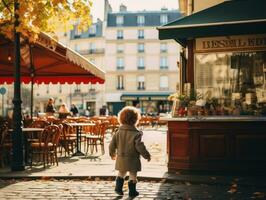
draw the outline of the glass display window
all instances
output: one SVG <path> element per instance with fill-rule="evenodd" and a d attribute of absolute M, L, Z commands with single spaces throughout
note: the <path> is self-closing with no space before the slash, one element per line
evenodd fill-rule
<path fill-rule="evenodd" d="M 237 101 L 243 111 L 244 107 L 248 107 L 249 113 L 253 113 L 258 109 L 265 107 L 266 103 L 266 51 L 258 51 L 256 52 L 228 52 L 206 53 L 199 53 L 195 54 L 195 88 L 197 93 L 204 99 L 216 98 L 221 106 L 234 107 Z"/>

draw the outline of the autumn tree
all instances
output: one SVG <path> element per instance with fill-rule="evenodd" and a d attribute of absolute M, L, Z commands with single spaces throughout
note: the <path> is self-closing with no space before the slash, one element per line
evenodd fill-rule
<path fill-rule="evenodd" d="M 19 4 L 20 4 L 18 12 L 19 18 L 19 25 L 16 30 L 32 41 L 36 39 L 41 31 L 53 34 L 59 25 L 65 29 L 64 31 L 68 30 L 72 28 L 73 24 L 78 22 L 78 29 L 85 29 L 91 24 L 90 11 L 92 4 L 91 0 L 18 0 Z M 14 0 L 0 0 L 0 32 L 10 38 L 12 37 L 12 31 L 14 27 Z"/>
<path fill-rule="evenodd" d="M 12 152 L 11 171 L 18 171 L 25 169 L 23 150 L 22 133 L 21 97 L 20 76 L 21 68 L 20 62 L 21 38 L 27 39 L 26 41 L 36 41 L 40 32 L 54 33 L 58 24 L 63 25 L 65 30 L 71 28 L 71 22 L 78 23 L 78 28 L 81 29 L 86 28 L 91 24 L 90 9 L 92 4 L 90 0 L 0 0 L 0 36 L 4 35 L 14 41 L 14 75 L 15 79 L 14 84 L 14 95 L 13 102 L 14 106 L 13 111 L 13 121 L 12 142 Z"/>

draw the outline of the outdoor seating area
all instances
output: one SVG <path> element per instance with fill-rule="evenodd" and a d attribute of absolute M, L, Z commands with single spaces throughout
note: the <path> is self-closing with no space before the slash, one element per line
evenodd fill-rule
<path fill-rule="evenodd" d="M 105 139 L 107 134 L 110 139 L 120 125 L 116 116 L 100 116 L 86 117 L 82 116 L 78 117 L 73 117 L 69 116 L 64 119 L 60 119 L 53 116 L 43 116 L 38 118 L 28 119 L 23 123 L 24 127 L 22 128 L 23 136 L 25 164 L 30 167 L 43 166 L 44 169 L 48 166 L 59 166 L 58 158 L 65 158 L 77 156 L 83 156 L 85 157 L 93 155 L 101 156 L 106 154 L 106 144 Z M 1 167 L 6 167 L 10 165 L 12 148 L 11 135 L 13 130 L 11 124 L 4 120 L 2 120 L 0 128 L 1 141 L 0 148 L 0 161 Z M 160 126 L 165 125 L 164 121 L 160 121 L 159 117 L 142 116 L 139 123 L 139 127 L 141 130 L 150 129 L 156 129 Z"/>

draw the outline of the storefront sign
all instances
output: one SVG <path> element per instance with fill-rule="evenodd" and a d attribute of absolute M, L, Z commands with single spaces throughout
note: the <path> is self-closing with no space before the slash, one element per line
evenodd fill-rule
<path fill-rule="evenodd" d="M 149 100 L 149 97 L 139 97 L 139 100 Z"/>
<path fill-rule="evenodd" d="M 137 97 L 126 96 L 122 96 L 121 99 L 122 100 L 126 101 L 131 100 L 137 100 Z"/>
<path fill-rule="evenodd" d="M 150 100 L 167 100 L 167 96 L 154 96 L 150 98 L 152 99 Z"/>
<path fill-rule="evenodd" d="M 204 38 L 196 39 L 196 52 L 205 52 L 216 51 L 214 52 L 221 51 L 228 51 L 251 50 L 249 49 L 256 50 L 265 49 L 266 47 L 266 34 L 262 34 L 264 35 L 255 35 L 235 36 L 220 37 Z"/>
<path fill-rule="evenodd" d="M 122 96 L 121 99 L 123 101 L 132 101 L 136 100 L 145 101 L 154 100 L 154 101 L 158 100 L 156 101 L 161 100 L 167 100 L 168 96 Z"/>

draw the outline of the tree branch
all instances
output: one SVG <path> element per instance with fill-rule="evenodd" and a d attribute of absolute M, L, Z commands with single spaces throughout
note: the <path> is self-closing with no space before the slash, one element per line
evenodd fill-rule
<path fill-rule="evenodd" d="M 4 1 L 6 0 L 2 0 L 2 1 L 4 5 L 12 15 L 13 12 L 10 10 L 9 5 Z"/>

